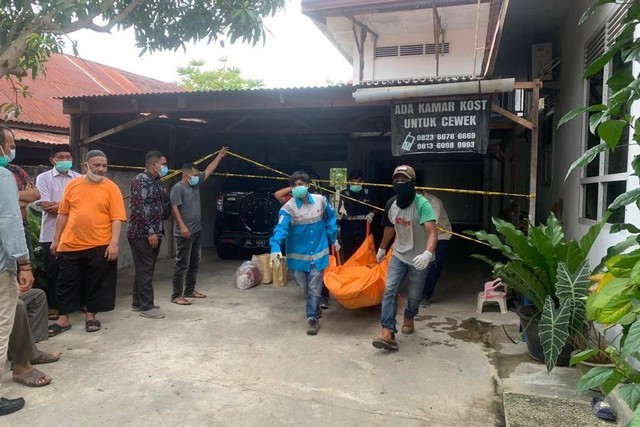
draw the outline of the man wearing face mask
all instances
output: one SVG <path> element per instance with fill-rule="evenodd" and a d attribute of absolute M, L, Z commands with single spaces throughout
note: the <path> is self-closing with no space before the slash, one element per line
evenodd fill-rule
<path fill-rule="evenodd" d="M 101 150 L 92 150 L 87 153 L 86 160 L 87 169 L 86 175 L 72 179 L 65 189 L 59 206 L 51 249 L 51 253 L 58 256 L 60 268 L 57 291 L 59 314 L 58 320 L 49 326 L 49 336 L 55 336 L 71 328 L 69 314 L 86 307 L 85 328 L 86 332 L 95 332 L 101 330 L 101 323 L 96 318 L 96 313 L 113 310 L 116 298 L 118 245 L 122 222 L 127 220 L 122 194 L 117 185 L 106 177 L 107 167 L 107 157 Z"/>
<path fill-rule="evenodd" d="M 0 125 L 0 131 L 7 136 L 2 139 L 0 146 L 0 167 L 6 167 L 13 175 L 17 184 L 19 197 L 19 204 L 27 243 L 30 252 L 32 251 L 26 223 L 27 215 L 26 207 L 29 203 L 37 201 L 40 197 L 40 193 L 33 183 L 31 179 L 24 169 L 16 165 L 11 164 L 14 160 L 16 156 L 16 145 L 13 132 L 7 127 Z"/>
<path fill-rule="evenodd" d="M 51 320 L 57 320 L 58 310 L 56 297 L 57 281 L 59 270 L 59 265 L 57 257 L 52 255 L 50 249 L 53 238 L 59 205 L 63 195 L 64 190 L 71 180 L 82 175 L 70 169 L 72 165 L 72 157 L 69 145 L 57 145 L 51 151 L 50 161 L 54 168 L 37 176 L 36 181 L 36 186 L 40 193 L 40 198 L 36 203 L 43 211 L 39 241 L 41 246 L 47 272 L 47 283 L 46 292 Z"/>
<path fill-rule="evenodd" d="M 398 350 L 398 345 L 395 339 L 398 287 L 407 276 L 409 281 L 408 295 L 402 328 L 403 334 L 411 334 L 414 330 L 414 318 L 418 313 L 428 265 L 432 260 L 437 242 L 436 219 L 432 208 L 428 201 L 421 195 L 416 194 L 415 189 L 416 173 L 410 166 L 403 165 L 397 167 L 393 173 L 393 187 L 397 195 L 387 202 L 383 219 L 384 229 L 383 238 L 376 258 L 380 263 L 385 257 L 387 248 L 396 234 L 391 260 L 388 266 L 385 289 L 382 303 L 381 316 L 382 334 L 371 342 L 374 347 L 387 350 Z"/>
<path fill-rule="evenodd" d="M 349 175 L 349 185 L 347 189 L 342 191 L 341 195 L 347 197 L 341 197 L 338 212 L 341 216 L 340 225 L 345 260 L 351 257 L 364 241 L 366 233 L 366 225 L 371 223 L 374 217 L 374 213 L 371 207 L 357 202 L 359 201 L 370 205 L 374 204 L 372 194 L 369 189 L 362 187 L 363 177 L 363 172 L 360 170 L 353 170 Z"/>
<path fill-rule="evenodd" d="M 306 300 L 307 335 L 316 335 L 319 329 L 320 305 L 323 283 L 323 273 L 329 263 L 329 241 L 333 244 L 336 251 L 340 251 L 340 246 L 337 240 L 336 216 L 333 208 L 324 196 L 309 193 L 310 176 L 303 172 L 296 172 L 291 175 L 290 181 L 293 198 L 283 205 L 279 212 L 279 219 L 270 242 L 272 263 L 278 266 L 283 257 L 281 249 L 282 244 L 286 239 L 287 267 L 293 271 L 296 282 L 304 291 Z"/>
<path fill-rule="evenodd" d="M 222 159 L 227 154 L 228 148 L 223 146 L 215 158 L 201 174 L 193 163 L 184 164 L 182 168 L 182 180 L 173 186 L 170 193 L 172 211 L 175 220 L 174 235 L 177 244 L 176 257 L 173 279 L 173 290 L 170 302 L 180 305 L 188 305 L 192 303 L 186 298 L 205 298 L 206 295 L 195 290 L 198 269 L 201 256 L 201 214 L 200 191 L 201 185 L 216 169 Z"/>
<path fill-rule="evenodd" d="M 155 267 L 164 233 L 164 226 L 163 221 L 169 217 L 171 212 L 171 206 L 165 189 L 161 183 L 161 178 L 168 174 L 167 158 L 159 151 L 152 151 L 146 154 L 145 164 L 146 170 L 135 177 L 131 184 L 130 193 L 130 216 L 128 224 L 127 236 L 131 248 L 135 271 L 133 289 L 132 310 L 140 312 L 140 316 L 153 319 L 159 319 L 165 316 L 154 303 L 153 278 Z"/>

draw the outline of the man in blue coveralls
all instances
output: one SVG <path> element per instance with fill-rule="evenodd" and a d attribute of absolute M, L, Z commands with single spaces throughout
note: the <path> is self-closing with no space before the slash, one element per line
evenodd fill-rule
<path fill-rule="evenodd" d="M 296 283 L 303 289 L 306 298 L 307 334 L 315 336 L 318 332 L 321 312 L 319 307 L 323 283 L 323 273 L 329 264 L 329 241 L 333 244 L 336 251 L 340 251 L 340 246 L 337 240 L 337 231 L 335 211 L 324 195 L 310 194 L 308 190 L 310 183 L 309 175 L 303 172 L 294 172 L 290 178 L 293 198 L 283 205 L 279 212 L 279 219 L 270 242 L 272 265 L 279 265 L 283 257 L 280 244 L 286 239 L 287 267 L 294 272 Z"/>

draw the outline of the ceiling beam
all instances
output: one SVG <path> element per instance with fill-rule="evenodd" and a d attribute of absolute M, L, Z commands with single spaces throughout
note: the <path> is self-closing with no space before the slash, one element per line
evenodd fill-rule
<path fill-rule="evenodd" d="M 142 116 L 120 125 L 114 127 L 105 131 L 90 137 L 82 139 L 78 145 L 82 146 L 86 145 L 125 130 L 139 125 L 146 122 L 157 119 L 161 115 L 158 113 L 155 113 L 143 116 Z"/>

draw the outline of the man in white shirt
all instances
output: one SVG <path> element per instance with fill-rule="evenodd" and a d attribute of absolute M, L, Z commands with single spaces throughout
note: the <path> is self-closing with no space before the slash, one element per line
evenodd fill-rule
<path fill-rule="evenodd" d="M 436 285 L 444 267 L 444 263 L 448 253 L 448 245 L 452 235 L 449 231 L 452 231 L 450 220 L 441 200 L 436 196 L 430 193 L 422 192 L 423 196 L 429 201 L 436 217 L 436 226 L 438 230 L 438 241 L 434 255 L 434 261 L 430 263 L 423 291 L 423 306 L 430 306 L 430 300 L 434 292 Z"/>
<path fill-rule="evenodd" d="M 43 209 L 41 232 L 39 238 L 47 272 L 47 285 L 46 290 L 50 316 L 50 320 L 55 320 L 58 312 L 56 293 L 56 285 L 59 269 L 57 257 L 51 254 L 50 248 L 54 233 L 59 203 L 62 199 L 63 192 L 69 182 L 73 179 L 81 175 L 71 169 L 72 165 L 72 157 L 69 145 L 57 145 L 51 151 L 50 163 L 54 165 L 52 169 L 37 176 L 35 185 L 40 192 L 40 200 L 35 203 Z"/>

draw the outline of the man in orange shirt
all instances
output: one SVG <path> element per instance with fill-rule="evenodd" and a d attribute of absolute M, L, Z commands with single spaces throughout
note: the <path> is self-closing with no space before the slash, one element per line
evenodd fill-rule
<path fill-rule="evenodd" d="M 54 336 L 71 328 L 69 314 L 79 310 L 82 306 L 86 306 L 86 321 L 85 328 L 87 332 L 95 332 L 101 329 L 101 324 L 95 317 L 96 313 L 113 310 L 115 302 L 117 271 L 118 243 L 122 222 L 127 220 L 122 193 L 114 182 L 106 178 L 107 158 L 101 150 L 92 150 L 87 154 L 86 163 L 87 168 L 86 175 L 75 178 L 68 183 L 59 206 L 51 252 L 59 257 L 60 267 L 57 292 L 59 308 L 59 319 L 49 327 L 49 335 Z"/>

